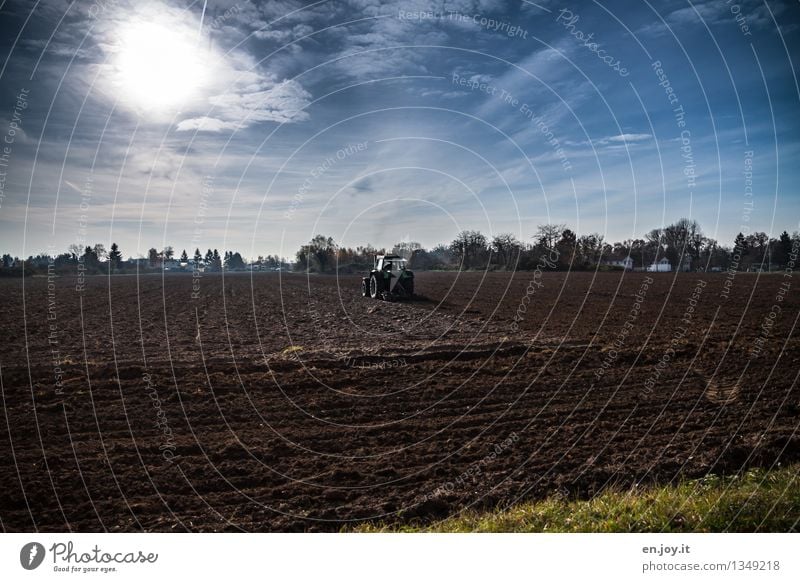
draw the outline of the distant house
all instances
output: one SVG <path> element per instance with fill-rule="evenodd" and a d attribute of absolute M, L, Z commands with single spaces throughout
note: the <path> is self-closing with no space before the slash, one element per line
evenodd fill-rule
<path fill-rule="evenodd" d="M 607 260 L 603 261 L 603 264 L 608 266 L 615 267 L 623 268 L 625 270 L 633 270 L 634 266 L 634 260 L 629 256 L 621 258 L 611 258 Z"/>
<path fill-rule="evenodd" d="M 647 267 L 647 272 L 672 272 L 672 266 L 666 256 L 659 261 L 653 263 Z"/>
<path fill-rule="evenodd" d="M 196 272 L 194 271 L 203 272 L 205 269 L 205 264 L 203 260 L 196 262 L 192 259 L 185 261 L 179 261 L 176 267 L 169 269 L 170 270 L 180 270 L 188 272 Z"/>
<path fill-rule="evenodd" d="M 175 259 L 165 259 L 163 262 L 163 270 L 178 270 L 182 267 L 179 261 Z"/>

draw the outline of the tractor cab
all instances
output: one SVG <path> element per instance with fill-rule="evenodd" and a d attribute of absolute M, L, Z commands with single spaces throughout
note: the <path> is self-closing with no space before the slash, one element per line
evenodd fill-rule
<path fill-rule="evenodd" d="M 393 272 L 397 273 L 401 271 L 405 271 L 407 262 L 404 258 L 392 255 L 386 255 L 382 256 L 380 255 L 376 257 L 375 270 L 386 272 Z"/>

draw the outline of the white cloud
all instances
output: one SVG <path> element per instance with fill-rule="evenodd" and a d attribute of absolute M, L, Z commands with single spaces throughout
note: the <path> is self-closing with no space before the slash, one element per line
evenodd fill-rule
<path fill-rule="evenodd" d="M 236 120 L 246 124 L 258 121 L 273 121 L 281 123 L 288 123 L 307 120 L 310 116 L 304 109 L 308 104 L 311 96 L 300 84 L 293 80 L 288 80 L 275 84 L 265 79 L 258 84 L 259 90 L 231 91 L 209 98 L 209 102 L 213 105 L 222 117 L 230 121 Z"/>
<path fill-rule="evenodd" d="M 718 25 L 737 26 L 736 18 L 738 13 L 744 18 L 744 22 L 752 29 L 765 29 L 773 27 L 773 23 L 762 0 L 740 0 L 735 4 L 726 2 L 721 5 L 715 0 L 704 2 L 696 2 L 691 5 L 677 9 L 664 16 L 664 22 L 657 20 L 643 26 L 636 31 L 637 35 L 648 36 L 657 36 L 666 34 L 671 30 L 673 34 L 678 34 L 688 26 L 700 26 L 704 24 L 710 28 Z M 785 7 L 779 3 L 775 3 L 771 8 L 774 14 L 780 14 Z M 734 13 L 731 9 L 735 5 L 740 12 Z"/>
<path fill-rule="evenodd" d="M 290 42 L 309 35 L 314 32 L 314 28 L 306 24 L 298 24 L 290 28 L 282 28 L 258 30 L 253 33 L 256 38 L 272 40 L 282 43 Z"/>
<path fill-rule="evenodd" d="M 638 142 L 650 139 L 653 136 L 650 134 L 619 134 L 621 135 L 612 136 L 601 140 L 601 143 L 608 142 Z"/>
<path fill-rule="evenodd" d="M 232 130 L 237 127 L 237 123 L 227 122 L 220 119 L 205 116 L 200 117 L 181 120 L 177 125 L 177 131 L 196 131 L 219 132 L 228 129 Z"/>
<path fill-rule="evenodd" d="M 616 135 L 590 140 L 577 141 L 571 140 L 565 140 L 563 145 L 579 150 L 589 147 L 595 148 L 603 146 L 608 150 L 617 149 L 625 150 L 640 145 L 644 142 L 651 140 L 654 137 L 650 134 L 638 133 L 624 133 Z"/>

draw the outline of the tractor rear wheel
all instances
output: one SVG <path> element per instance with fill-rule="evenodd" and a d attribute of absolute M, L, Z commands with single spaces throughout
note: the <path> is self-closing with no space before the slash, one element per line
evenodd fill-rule
<path fill-rule="evenodd" d="M 379 283 L 376 275 L 374 273 L 370 278 L 370 285 L 369 289 L 370 293 L 370 297 L 377 300 L 380 296 L 380 292 Z"/>

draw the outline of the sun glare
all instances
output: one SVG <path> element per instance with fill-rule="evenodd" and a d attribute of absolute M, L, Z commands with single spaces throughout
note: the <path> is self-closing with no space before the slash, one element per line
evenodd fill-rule
<path fill-rule="evenodd" d="M 117 56 L 116 65 L 122 92 L 121 98 L 129 100 L 138 108 L 145 110 L 162 110 L 179 106 L 194 95 L 203 83 L 204 73 L 201 44 L 194 34 L 184 33 L 153 23 L 136 23 L 128 26 L 120 32 L 120 49 Z"/>

